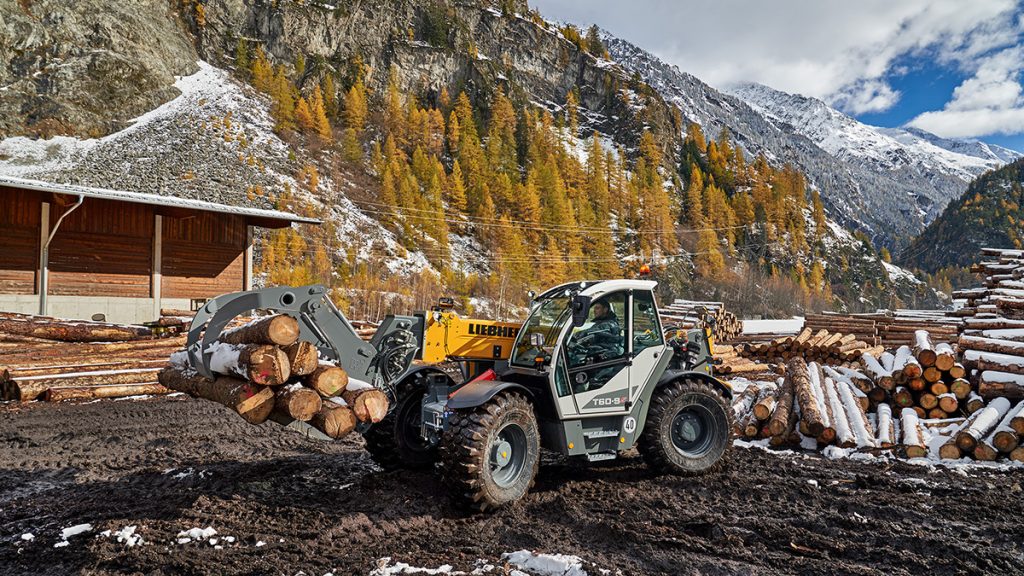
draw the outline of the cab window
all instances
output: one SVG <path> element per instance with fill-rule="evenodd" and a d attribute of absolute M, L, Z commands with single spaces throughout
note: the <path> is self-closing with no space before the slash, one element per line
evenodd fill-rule
<path fill-rule="evenodd" d="M 635 355 L 647 348 L 654 346 L 661 346 L 664 342 L 659 320 L 652 293 L 644 291 L 636 291 L 633 296 L 632 318 L 633 324 L 633 351 Z"/>

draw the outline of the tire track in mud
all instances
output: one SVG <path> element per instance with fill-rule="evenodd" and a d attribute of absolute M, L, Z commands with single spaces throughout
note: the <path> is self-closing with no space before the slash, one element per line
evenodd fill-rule
<path fill-rule="evenodd" d="M 1022 504 L 1021 472 L 972 472 L 966 476 L 941 469 L 934 471 L 898 463 L 887 465 L 825 460 L 815 456 L 783 456 L 739 448 L 722 474 L 691 479 L 653 476 L 637 455 L 594 468 L 545 453 L 536 487 L 522 503 L 489 516 L 466 516 L 448 503 L 436 475 L 430 472 L 381 472 L 371 462 L 358 439 L 323 444 L 271 425 L 250 426 L 220 406 L 177 397 L 138 401 L 0 406 L 0 574 L 120 573 L 197 574 L 222 573 L 368 573 L 383 555 L 428 568 L 447 564 L 469 571 L 477 559 L 497 560 L 501 553 L 522 549 L 577 555 L 596 566 L 629 574 L 962 574 L 1019 573 L 1024 550 L 1018 538 Z M 74 537 L 68 547 L 52 548 L 62 527 L 90 521 L 96 532 L 133 525 L 149 544 L 133 548 L 93 535 Z M 220 550 L 202 543 L 178 544 L 174 541 L 178 531 L 209 526 L 238 540 Z M 19 540 L 26 531 L 37 535 L 31 543 Z"/>

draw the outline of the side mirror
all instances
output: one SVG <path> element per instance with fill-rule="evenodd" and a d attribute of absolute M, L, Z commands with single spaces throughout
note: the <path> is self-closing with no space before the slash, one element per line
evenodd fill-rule
<path fill-rule="evenodd" d="M 577 295 L 572 298 L 572 321 L 574 327 L 578 327 L 583 326 L 586 322 L 589 312 L 592 298 L 589 296 Z"/>

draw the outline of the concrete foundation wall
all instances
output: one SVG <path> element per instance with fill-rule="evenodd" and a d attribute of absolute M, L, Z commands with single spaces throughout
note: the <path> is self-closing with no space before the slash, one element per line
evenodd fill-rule
<path fill-rule="evenodd" d="M 48 305 L 48 315 L 59 318 L 88 320 L 95 314 L 105 314 L 107 322 L 130 324 L 137 324 L 157 320 L 157 313 L 153 298 L 102 297 L 50 295 L 47 299 Z M 39 295 L 10 295 L 0 294 L 0 311 L 34 314 L 39 313 Z M 177 309 L 190 309 L 190 299 L 162 298 L 159 307 Z"/>

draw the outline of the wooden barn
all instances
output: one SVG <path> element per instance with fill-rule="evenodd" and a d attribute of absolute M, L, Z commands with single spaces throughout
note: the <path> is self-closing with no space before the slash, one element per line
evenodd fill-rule
<path fill-rule="evenodd" d="M 224 293 L 251 289 L 253 228 L 283 228 L 295 223 L 319 224 L 314 220 L 279 211 L 239 207 L 168 196 L 58 184 L 0 176 L 0 311 L 33 313 L 84 320 L 100 313 L 111 322 L 136 323 L 158 319 L 161 308 L 190 309 L 196 303 Z"/>

